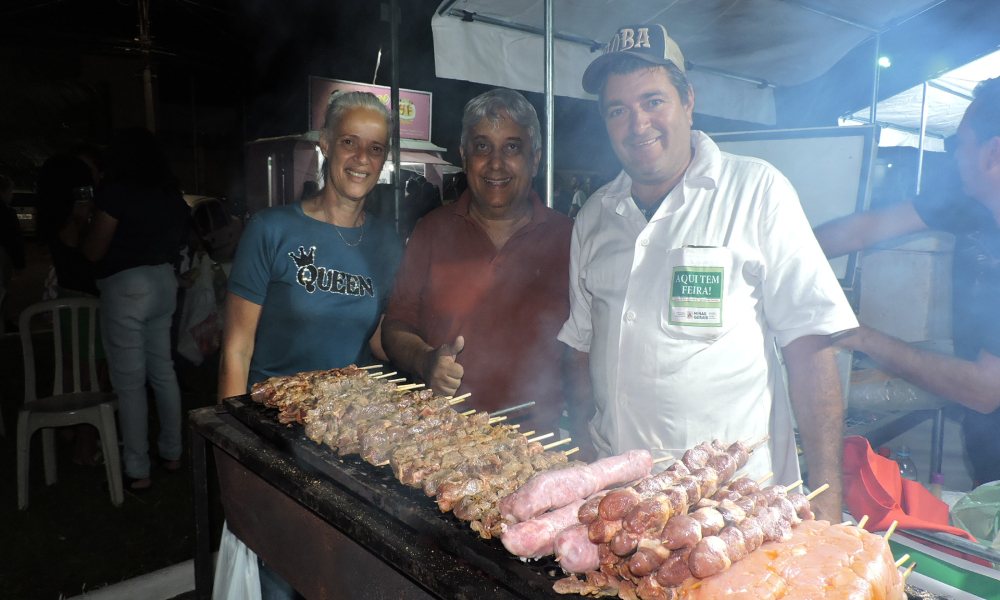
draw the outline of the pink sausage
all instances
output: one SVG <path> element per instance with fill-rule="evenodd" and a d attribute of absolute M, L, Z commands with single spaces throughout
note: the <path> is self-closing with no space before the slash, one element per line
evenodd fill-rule
<path fill-rule="evenodd" d="M 557 534 L 569 527 L 579 524 L 577 513 L 584 500 L 580 499 L 563 507 L 532 519 L 509 526 L 505 526 L 501 539 L 508 551 L 515 555 L 526 558 L 536 558 L 552 554 L 554 550 L 553 546 Z"/>
<path fill-rule="evenodd" d="M 652 471 L 652 455 L 646 450 L 632 450 L 620 455 L 599 460 L 587 465 L 543 473 L 534 477 L 512 494 L 505 497 L 499 504 L 501 515 L 507 523 L 526 521 L 551 509 L 564 506 L 578 499 L 585 498 L 609 486 L 647 477 Z"/>
<path fill-rule="evenodd" d="M 589 540 L 587 526 L 582 524 L 569 527 L 557 534 L 553 544 L 555 556 L 564 570 L 571 573 L 581 573 L 598 570 L 599 566 L 598 545 Z"/>

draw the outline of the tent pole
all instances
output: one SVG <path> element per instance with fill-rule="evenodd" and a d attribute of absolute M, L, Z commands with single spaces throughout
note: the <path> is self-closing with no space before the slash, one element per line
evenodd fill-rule
<path fill-rule="evenodd" d="M 924 147 L 927 121 L 928 103 L 928 94 L 929 86 L 926 80 L 923 85 L 921 113 L 920 133 L 918 151 L 918 163 L 916 185 L 916 194 L 919 195 L 921 190 L 923 161 L 924 157 Z"/>
<path fill-rule="evenodd" d="M 553 188 L 554 175 L 553 171 L 554 165 L 554 95 L 553 91 L 554 59 L 554 49 L 553 0 L 545 0 L 545 13 L 544 17 L 545 33 L 544 41 L 545 49 L 544 57 L 545 63 L 545 80 L 544 85 L 545 107 L 545 141 L 544 145 L 545 153 L 545 204 L 550 208 L 554 207 Z"/>
<path fill-rule="evenodd" d="M 876 32 L 875 37 L 875 49 L 874 72 L 874 76 L 872 96 L 872 103 L 870 113 L 870 123 L 875 125 L 876 119 L 880 72 L 880 68 L 879 60 L 880 56 L 881 34 Z"/>
<path fill-rule="evenodd" d="M 401 180 L 400 149 L 399 94 L 399 60 L 398 43 L 399 33 L 398 29 L 399 19 L 399 13 L 398 0 L 390 0 L 390 10 L 391 60 L 392 65 L 391 72 L 391 112 L 393 112 L 392 139 L 393 185 L 394 192 L 395 222 L 397 232 L 401 234 L 403 227 L 401 219 L 403 196 L 403 186 Z"/>

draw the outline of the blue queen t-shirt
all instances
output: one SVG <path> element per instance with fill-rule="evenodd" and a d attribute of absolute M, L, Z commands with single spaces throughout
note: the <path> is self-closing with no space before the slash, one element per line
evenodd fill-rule
<path fill-rule="evenodd" d="M 249 373 L 248 386 L 269 377 L 357 364 L 369 364 L 371 360 L 368 342 L 375 331 L 385 307 L 402 251 L 400 239 L 389 225 L 368 215 L 360 228 L 340 228 L 305 215 L 300 203 L 262 210 L 252 218 L 239 244 L 228 285 L 229 292 L 262 306 Z"/>

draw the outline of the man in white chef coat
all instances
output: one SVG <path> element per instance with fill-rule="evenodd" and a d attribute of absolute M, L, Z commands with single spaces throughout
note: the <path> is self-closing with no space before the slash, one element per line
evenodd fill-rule
<path fill-rule="evenodd" d="M 813 234 L 791 185 L 781 173 L 761 160 L 722 153 L 706 134 L 691 130 L 695 94 L 685 77 L 683 55 L 661 25 L 621 27 L 604 53 L 589 66 L 583 77 L 584 90 L 599 95 L 599 105 L 613 147 L 625 170 L 613 181 L 596 192 L 579 213 L 573 230 L 570 275 L 571 313 L 558 338 L 569 346 L 564 365 L 574 439 L 583 442 L 589 435 L 599 456 L 640 448 L 679 458 L 685 449 L 714 438 L 730 441 L 772 437 L 752 455 L 748 468 L 754 478 L 773 470 L 775 482 L 789 484 L 800 478 L 788 397 L 796 415 L 812 488 L 829 482 L 831 490 L 813 500 L 819 518 L 841 519 L 842 393 L 830 336 L 859 325 Z M 789 378 L 786 396 L 777 348 L 781 349 Z"/>

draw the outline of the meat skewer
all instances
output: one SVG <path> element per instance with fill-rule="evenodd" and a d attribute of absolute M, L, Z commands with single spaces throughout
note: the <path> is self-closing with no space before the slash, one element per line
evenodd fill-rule
<path fill-rule="evenodd" d="M 758 547 L 765 541 L 774 541 L 790 535 L 790 527 L 802 520 L 802 515 L 796 511 L 795 505 L 804 502 L 804 515 L 812 516 L 808 498 L 800 493 L 794 495 L 801 502 L 792 502 L 789 498 L 792 494 L 784 495 L 776 493 L 766 509 L 758 509 L 754 514 L 735 521 L 717 535 L 703 537 L 692 550 L 689 559 L 689 568 L 695 577 L 704 578 L 726 569 L 733 562 L 740 560 Z M 778 491 L 797 488 L 801 481 L 785 488 L 781 486 L 770 486 Z"/>
<path fill-rule="evenodd" d="M 717 439 L 713 444 L 702 443 L 685 453 L 686 458 L 673 464 L 660 474 L 643 480 L 632 487 L 614 491 L 605 496 L 598 508 L 598 518 L 589 523 L 590 540 L 596 543 L 610 543 L 612 551 L 619 556 L 630 556 L 644 537 L 653 537 L 675 515 L 683 515 L 704 497 L 715 493 L 720 483 L 729 479 L 749 458 L 747 447 L 740 441 L 727 446 Z"/>
<path fill-rule="evenodd" d="M 788 494 L 785 487 L 776 485 L 759 492 L 755 481 L 747 479 L 744 488 L 752 494 L 744 498 L 750 504 L 733 502 L 730 498 L 701 508 L 689 515 L 675 515 L 662 527 L 657 524 L 653 529 L 636 534 L 639 538 L 633 552 L 629 552 L 618 543 L 623 535 L 629 535 L 628 530 L 622 529 L 606 544 L 601 544 L 609 554 L 620 556 L 627 561 L 628 573 L 636 578 L 650 575 L 659 569 L 671 556 L 675 557 L 665 571 L 674 573 L 673 577 L 682 579 L 689 576 L 689 568 L 677 563 L 677 552 L 689 552 L 705 539 L 723 536 L 735 546 L 742 540 L 736 539 L 743 534 L 747 541 L 762 538 L 757 523 L 746 519 L 759 509 L 771 504 L 781 507 L 783 517 L 791 522 L 812 517 L 808 501 L 805 496 Z M 586 551 L 580 548 L 568 549 L 564 544 L 560 549 L 564 554 L 585 555 Z M 718 541 L 709 541 L 701 545 L 718 552 Z M 581 566 L 596 568 L 593 564 L 578 564 L 577 569 Z M 748 508 L 745 512 L 740 504 Z M 668 579 L 665 574 L 661 579 Z"/>

